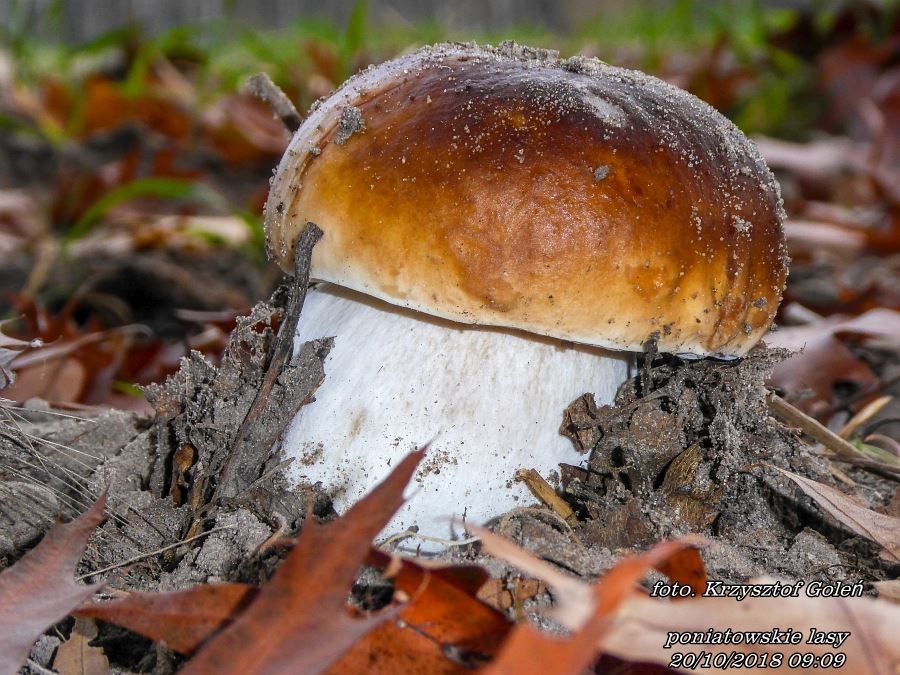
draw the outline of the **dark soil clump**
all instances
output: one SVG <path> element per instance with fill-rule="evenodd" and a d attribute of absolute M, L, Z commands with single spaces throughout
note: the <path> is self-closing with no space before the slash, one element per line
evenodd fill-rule
<path fill-rule="evenodd" d="M 641 550 L 664 538 L 699 532 L 713 542 L 703 554 L 712 578 L 737 581 L 768 573 L 795 579 L 881 578 L 886 574 L 873 555 L 859 557 L 856 547 L 869 545 L 841 530 L 770 467 L 776 466 L 826 484 L 834 484 L 827 460 L 770 415 L 764 381 L 785 353 L 760 347 L 740 361 L 724 362 L 711 360 L 682 361 L 676 357 L 645 355 L 639 375 L 621 388 L 614 406 L 597 407 L 589 393 L 574 402 L 566 412 L 563 430 L 578 447 L 591 452 L 588 468 L 563 467 L 564 494 L 580 514 L 574 531 L 587 548 Z"/>

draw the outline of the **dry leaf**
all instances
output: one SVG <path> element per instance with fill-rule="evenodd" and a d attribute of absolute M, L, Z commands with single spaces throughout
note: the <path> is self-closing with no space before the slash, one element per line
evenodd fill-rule
<path fill-rule="evenodd" d="M 429 673 L 454 673 L 460 670 L 460 662 L 477 662 L 494 653 L 511 625 L 505 617 L 476 599 L 475 595 L 488 575 L 482 568 L 466 566 L 432 568 L 409 560 L 393 559 L 399 570 L 394 579 L 396 591 L 409 599 L 395 620 L 378 627 L 350 648 L 332 669 L 334 673 L 353 672 L 382 673 L 409 672 L 413 664 Z M 260 589 L 242 584 L 213 584 L 171 593 L 131 593 L 126 597 L 108 602 L 89 603 L 76 610 L 77 615 L 102 619 L 164 643 L 176 652 L 190 654 L 212 635 L 232 621 L 253 601 Z M 388 569 L 392 558 L 373 549 L 367 563 Z"/>
<path fill-rule="evenodd" d="M 795 406 L 814 416 L 822 407 L 827 408 L 833 400 L 835 383 L 852 382 L 860 389 L 872 389 L 878 385 L 878 379 L 870 366 L 857 357 L 844 343 L 854 339 L 874 339 L 896 342 L 900 333 L 900 313 L 884 309 L 875 309 L 856 317 L 834 316 L 822 321 L 803 326 L 782 328 L 766 337 L 766 344 L 771 347 L 781 347 L 797 353 L 775 366 L 769 383 L 785 393 L 786 397 L 793 399 L 811 390 L 815 395 L 791 401 Z"/>
<path fill-rule="evenodd" d="M 368 561 L 383 568 L 399 564 L 399 569 L 394 578 L 395 594 L 409 598 L 396 617 L 376 628 L 357 643 L 328 671 L 334 675 L 349 673 L 365 673 L 369 675 L 392 675 L 396 673 L 421 673 L 431 675 L 466 673 L 488 661 L 499 649 L 512 625 L 503 615 L 476 598 L 477 593 L 488 579 L 488 574 L 483 568 L 471 566 L 432 566 L 423 561 L 392 558 L 374 550 Z"/>
<path fill-rule="evenodd" d="M 557 568 L 546 562 L 535 557 L 509 540 L 494 534 L 487 529 L 470 525 L 469 529 L 481 538 L 485 552 L 508 562 L 529 574 L 541 580 L 551 587 L 555 603 L 553 618 L 564 626 L 572 630 L 580 629 L 590 618 L 595 610 L 595 600 L 585 591 L 587 587 L 583 581 L 561 572 Z"/>
<path fill-rule="evenodd" d="M 231 95 L 216 102 L 203 113 L 203 127 L 210 143 L 225 162 L 232 166 L 255 162 L 271 162 L 273 157 L 278 158 L 286 149 L 290 136 L 281 122 L 273 117 L 271 109 L 263 102 L 248 94 L 244 93 Z"/>
<path fill-rule="evenodd" d="M 38 345 L 39 343 L 32 344 L 31 342 L 9 337 L 2 332 L 3 325 L 8 322 L 0 321 L 0 390 L 2 390 L 15 381 L 15 374 L 12 369 L 12 363 L 27 348 Z"/>
<path fill-rule="evenodd" d="M 255 597 L 258 589 L 244 584 L 225 583 L 200 585 L 187 590 L 167 593 L 155 593 L 133 592 L 124 597 L 107 602 L 96 602 L 84 604 L 73 613 L 78 616 L 91 617 L 119 625 L 157 641 L 162 641 L 172 650 L 182 654 L 191 654 L 210 636 L 233 620 Z"/>
<path fill-rule="evenodd" d="M 537 596 L 547 592 L 547 586 L 538 579 L 517 576 L 510 578 L 500 578 L 490 579 L 480 590 L 478 594 L 479 599 L 502 611 L 516 607 L 516 617 L 520 617 L 522 603 Z"/>
<path fill-rule="evenodd" d="M 697 596 L 701 595 L 706 589 L 707 577 L 706 568 L 699 550 L 692 546 L 676 551 L 656 565 L 655 569 L 666 576 L 672 581 L 690 587 Z M 699 543 L 699 539 L 694 543 Z"/>
<path fill-rule="evenodd" d="M 106 499 L 102 496 L 94 506 L 76 520 L 53 527 L 35 548 L 28 552 L 14 565 L 0 573 L 0 673 L 16 673 L 27 657 L 32 645 L 45 630 L 63 618 L 98 590 L 101 584 L 85 585 L 76 582 L 74 576 L 75 568 L 93 531 L 102 520 Z"/>
<path fill-rule="evenodd" d="M 897 604 L 900 604 L 900 579 L 893 580 L 874 582 L 873 585 L 878 593 L 878 597 Z"/>
<path fill-rule="evenodd" d="M 795 483 L 825 511 L 843 525 L 855 533 L 877 543 L 884 548 L 883 555 L 894 562 L 900 562 L 900 518 L 891 517 L 871 510 L 852 497 L 844 494 L 833 488 L 782 469 L 773 467 Z"/>
<path fill-rule="evenodd" d="M 784 169 L 796 175 L 805 182 L 819 186 L 826 186 L 838 180 L 846 173 L 865 166 L 865 147 L 846 138 L 836 137 L 821 138 L 813 142 L 799 143 L 757 136 L 754 140 L 766 162 L 772 169 Z"/>
<path fill-rule="evenodd" d="M 58 648 L 53 661 L 53 668 L 63 675 L 106 675 L 109 671 L 109 661 L 101 648 L 91 646 L 88 642 L 97 637 L 98 629 L 93 621 L 83 618 L 77 618 L 70 637 Z"/>
<path fill-rule="evenodd" d="M 864 233 L 827 222 L 810 221 L 793 218 L 786 220 L 784 225 L 789 254 L 794 257 L 804 254 L 820 254 L 822 250 L 832 250 L 846 254 L 854 254 L 859 255 L 866 246 L 866 238 Z"/>
<path fill-rule="evenodd" d="M 325 671 L 365 634 L 390 617 L 390 613 L 361 617 L 351 616 L 347 609 L 347 596 L 355 575 L 367 556 L 373 539 L 403 502 L 402 493 L 425 451 L 416 451 L 407 456 L 387 478 L 339 519 L 323 526 L 309 518 L 296 545 L 247 609 L 229 626 L 209 640 L 181 672 L 187 675 L 194 673 L 240 674 L 289 672 L 316 673 Z"/>

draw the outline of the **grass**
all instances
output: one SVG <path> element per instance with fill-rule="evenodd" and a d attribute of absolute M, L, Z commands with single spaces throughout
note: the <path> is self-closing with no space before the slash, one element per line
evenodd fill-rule
<path fill-rule="evenodd" d="M 79 239 L 88 233 L 113 207 L 138 198 L 151 197 L 174 201 L 193 200 L 219 209 L 227 205 L 224 198 L 202 183 L 178 179 L 159 177 L 146 177 L 129 182 L 106 193 L 91 205 L 69 229 L 64 240 L 68 242 Z"/>

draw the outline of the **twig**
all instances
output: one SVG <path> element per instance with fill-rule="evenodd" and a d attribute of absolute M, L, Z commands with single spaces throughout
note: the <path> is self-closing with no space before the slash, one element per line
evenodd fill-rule
<path fill-rule="evenodd" d="M 557 495 L 555 491 L 539 473 L 534 468 L 529 469 L 521 469 L 516 472 L 516 479 L 521 480 L 537 499 L 539 500 L 567 522 L 574 517 L 575 513 L 572 509 L 562 498 Z"/>
<path fill-rule="evenodd" d="M 479 542 L 480 538 L 475 536 L 459 540 L 453 540 L 420 534 L 416 530 L 408 529 L 404 531 L 391 536 L 387 538 L 378 544 L 379 547 L 384 547 L 397 542 L 410 538 L 414 538 L 424 542 L 439 544 L 449 548 L 463 546 Z"/>
<path fill-rule="evenodd" d="M 249 431 L 269 404 L 271 392 L 289 360 L 300 315 L 305 299 L 310 277 L 310 265 L 313 248 L 324 233 L 315 223 L 308 222 L 297 238 L 294 250 L 294 274 L 288 306 L 276 337 L 274 348 L 264 378 L 231 446 L 231 451 L 221 473 L 212 501 L 234 497 L 242 491 L 242 470 L 248 461 L 254 462 L 259 449 L 245 447 L 244 440 Z"/>
<path fill-rule="evenodd" d="M 859 428 L 873 417 L 893 399 L 890 395 L 879 397 L 865 406 L 845 424 L 843 428 L 837 433 L 842 439 L 849 440 Z"/>
<path fill-rule="evenodd" d="M 195 540 L 223 530 L 236 529 L 235 525 L 227 525 L 218 527 L 163 547 L 126 560 L 77 577 L 75 579 L 79 581 L 127 566 L 145 559 L 179 547 Z"/>
<path fill-rule="evenodd" d="M 830 474 L 836 479 L 848 486 L 852 488 L 858 487 L 858 484 L 854 481 L 842 471 L 836 467 L 830 465 L 829 470 Z"/>
<path fill-rule="evenodd" d="M 271 79 L 266 73 L 259 73 L 250 77 L 245 86 L 245 91 L 258 98 L 269 105 L 282 122 L 289 132 L 294 133 L 300 126 L 302 122 L 302 117 L 288 97 Z"/>
<path fill-rule="evenodd" d="M 777 416 L 810 436 L 834 453 L 833 458 L 840 461 L 849 463 L 885 474 L 895 480 L 900 480 L 900 465 L 896 466 L 867 458 L 854 446 L 811 417 L 807 415 L 774 393 L 770 393 L 767 398 L 770 410 Z"/>
<path fill-rule="evenodd" d="M 286 517 L 276 511 L 272 514 L 278 525 L 277 529 L 267 538 L 256 547 L 250 557 L 254 558 L 271 547 L 283 537 L 288 530 L 288 523 Z"/>

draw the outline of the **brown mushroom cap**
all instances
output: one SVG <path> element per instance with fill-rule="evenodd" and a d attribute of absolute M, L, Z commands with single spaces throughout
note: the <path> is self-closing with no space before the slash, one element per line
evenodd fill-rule
<path fill-rule="evenodd" d="M 779 187 L 754 146 L 732 123 L 694 96 L 649 76 L 580 57 L 561 61 L 554 53 L 505 44 L 495 49 L 462 44 L 428 47 L 358 74 L 314 109 L 295 136 L 276 173 L 266 210 L 269 252 L 286 271 L 292 266 L 291 243 L 307 221 L 316 222 L 325 233 L 313 256 L 313 276 L 405 306 L 461 322 L 505 326 L 614 349 L 637 350 L 655 332 L 661 351 L 724 356 L 742 355 L 758 341 L 772 321 L 785 284 L 787 264 Z"/>

